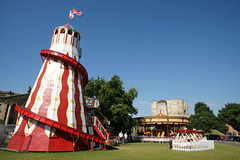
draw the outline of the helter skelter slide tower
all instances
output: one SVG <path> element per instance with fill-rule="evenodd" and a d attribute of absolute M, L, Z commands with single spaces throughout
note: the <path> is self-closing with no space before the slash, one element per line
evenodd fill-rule
<path fill-rule="evenodd" d="M 102 144 L 106 147 L 105 143 L 109 136 L 108 132 L 104 128 L 99 121 L 93 118 L 86 117 L 86 105 L 85 100 L 91 102 L 88 107 L 94 107 L 95 100 L 83 98 L 83 90 L 88 82 L 88 75 L 86 70 L 79 62 L 79 54 L 80 34 L 68 24 L 54 29 L 50 50 L 44 49 L 40 52 L 43 63 L 42 67 L 26 103 L 25 107 L 16 106 L 15 108 L 18 113 L 18 121 L 13 135 L 7 148 L 11 150 L 52 152 L 57 151 L 70 151 L 92 149 L 93 142 Z M 91 127 L 89 127 L 89 123 L 93 123 Z M 87 133 L 91 129 L 91 134 Z"/>

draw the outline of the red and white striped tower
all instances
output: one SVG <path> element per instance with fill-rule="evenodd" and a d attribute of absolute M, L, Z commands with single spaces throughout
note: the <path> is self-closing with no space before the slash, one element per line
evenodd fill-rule
<path fill-rule="evenodd" d="M 30 94 L 25 106 L 28 110 L 38 115 L 55 121 L 59 123 L 76 129 L 83 132 L 87 132 L 86 123 L 83 94 L 83 88 L 87 85 L 88 77 L 86 70 L 79 62 L 79 55 L 78 51 L 80 42 L 80 33 L 68 24 L 67 25 L 61 26 L 54 29 L 50 50 L 42 50 L 40 54 L 45 58 L 42 67 Z M 21 115 L 16 123 L 21 125 L 17 125 L 14 133 L 22 133 L 20 136 L 20 143 L 18 143 L 19 139 L 19 134 L 14 134 L 7 148 L 12 150 L 31 151 L 42 151 L 46 152 L 57 151 L 68 151 L 89 149 L 89 144 L 87 140 L 74 136 L 68 132 L 52 127 L 51 126 L 35 120 L 26 116 Z"/>

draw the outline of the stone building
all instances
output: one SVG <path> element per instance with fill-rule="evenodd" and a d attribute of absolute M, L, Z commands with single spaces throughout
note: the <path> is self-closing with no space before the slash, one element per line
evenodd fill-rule
<path fill-rule="evenodd" d="M 21 105 L 25 103 L 27 101 L 29 94 L 23 94 L 15 93 L 11 91 L 4 91 L 0 90 L 0 119 L 6 124 L 15 124 L 17 119 L 17 118 L 16 114 L 14 110 L 15 104 Z"/>
<path fill-rule="evenodd" d="M 182 99 L 171 99 L 171 100 L 164 101 L 166 100 L 160 100 L 158 103 L 156 100 L 151 103 L 151 106 L 152 116 L 159 114 L 161 112 L 163 114 L 170 116 L 176 116 L 189 117 L 188 112 L 188 105 L 187 101 L 186 101 Z"/>

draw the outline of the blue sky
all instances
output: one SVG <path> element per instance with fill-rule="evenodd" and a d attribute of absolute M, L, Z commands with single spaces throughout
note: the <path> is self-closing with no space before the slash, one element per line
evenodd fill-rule
<path fill-rule="evenodd" d="M 72 19 L 70 24 L 81 33 L 81 47 L 83 51 L 81 62 L 87 70 L 90 78 L 100 76 L 108 80 L 114 75 L 118 75 L 124 83 L 126 90 L 132 87 L 138 88 L 139 96 L 134 102 L 134 106 L 140 110 L 137 116 L 151 116 L 151 101 L 156 100 L 182 98 L 188 102 L 189 112 L 193 114 L 194 104 L 201 101 L 206 103 L 216 114 L 227 103 L 240 103 L 240 0 L 148 0 L 90 0 L 86 1 L 80 0 L 43 0 L 39 1 L 27 0 L 13 0 L 11 1 L 2 1 L 0 6 L 1 30 L 1 36 L 0 40 L 1 48 L 0 68 L 1 66 L 0 90 L 12 91 L 26 94 L 29 86 L 33 86 L 42 65 L 40 54 L 41 49 L 49 49 L 54 28 L 68 23 L 69 10 L 73 7 L 83 12 L 83 16 Z"/>

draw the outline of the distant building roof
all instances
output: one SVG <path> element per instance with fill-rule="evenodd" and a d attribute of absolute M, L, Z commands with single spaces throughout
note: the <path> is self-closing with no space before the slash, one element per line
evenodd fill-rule
<path fill-rule="evenodd" d="M 164 100 L 160 100 L 158 103 L 167 102 Z"/>
<path fill-rule="evenodd" d="M 6 91 L 0 90 L 0 96 L 5 96 L 16 95 L 20 95 L 20 93 L 16 93 L 11 91 L 10 89 L 10 91 Z"/>

